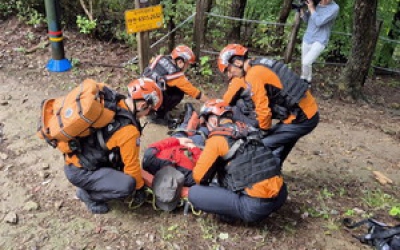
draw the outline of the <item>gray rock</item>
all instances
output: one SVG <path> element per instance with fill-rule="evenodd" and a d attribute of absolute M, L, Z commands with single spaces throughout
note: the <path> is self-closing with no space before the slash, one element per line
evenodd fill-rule
<path fill-rule="evenodd" d="M 5 216 L 4 221 L 5 222 L 11 224 L 17 224 L 18 221 L 18 217 L 16 213 L 14 212 L 10 212 Z"/>
<path fill-rule="evenodd" d="M 29 201 L 27 202 L 26 202 L 23 208 L 23 210 L 29 211 L 33 211 L 38 210 L 40 206 L 39 205 L 39 204 L 33 201 Z"/>

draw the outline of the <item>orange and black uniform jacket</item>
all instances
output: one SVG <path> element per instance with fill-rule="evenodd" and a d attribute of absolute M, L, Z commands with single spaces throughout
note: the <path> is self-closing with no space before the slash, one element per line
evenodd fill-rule
<path fill-rule="evenodd" d="M 251 88 L 252 98 L 254 104 L 258 122 L 260 128 L 266 130 L 270 128 L 272 124 L 272 113 L 269 107 L 269 100 L 266 92 L 265 85 L 269 84 L 282 90 L 282 83 L 276 73 L 268 68 L 261 65 L 256 65 L 252 67 L 250 65 L 244 78 L 233 78 L 230 83 L 226 92 L 223 97 L 224 102 L 230 103 L 239 90 L 242 88 L 246 89 Z M 307 117 L 309 119 L 313 117 L 319 109 L 314 98 L 309 90 L 308 90 L 305 97 L 300 101 L 299 106 Z M 294 115 L 290 115 L 287 119 L 282 122 L 289 124 L 296 118 Z"/>
<path fill-rule="evenodd" d="M 167 81 L 167 85 L 170 87 L 176 87 L 183 91 L 186 94 L 196 99 L 200 99 L 201 95 L 202 94 L 200 90 L 193 85 L 185 76 L 180 76 L 180 77 L 173 79 Z"/>
<path fill-rule="evenodd" d="M 120 151 L 121 158 L 124 164 L 124 173 L 133 177 L 136 181 L 136 189 L 140 189 L 144 184 L 142 177 L 139 157 L 140 147 L 140 133 L 138 129 L 134 125 L 130 124 L 123 127 L 116 131 L 109 139 L 106 144 L 107 148 L 110 150 L 113 148 L 118 147 Z M 70 157 L 66 156 L 65 161 L 66 165 L 73 165 L 77 167 L 81 167 L 79 160 L 77 156 L 74 155 Z M 119 107 L 126 109 L 128 109 L 123 99 L 118 104 Z"/>
<path fill-rule="evenodd" d="M 208 184 L 216 172 L 223 170 L 226 166 L 220 160 L 221 164 L 218 164 L 218 160 L 223 156 L 227 154 L 229 150 L 229 145 L 227 140 L 224 136 L 220 135 L 214 135 L 206 140 L 206 143 L 203 151 L 193 170 L 193 178 L 197 184 Z M 273 198 L 277 196 L 283 184 L 283 178 L 280 176 L 276 176 L 269 179 L 264 180 L 257 183 L 253 184 L 251 188 L 245 188 L 244 192 L 245 191 L 249 196 L 259 198 Z"/>

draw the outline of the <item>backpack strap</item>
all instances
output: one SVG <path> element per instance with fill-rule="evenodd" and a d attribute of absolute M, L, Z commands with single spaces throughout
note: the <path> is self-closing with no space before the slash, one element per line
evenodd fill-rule
<path fill-rule="evenodd" d="M 240 139 L 238 140 L 232 145 L 227 154 L 225 154 L 222 158 L 222 159 L 227 161 L 228 160 L 232 158 L 236 153 L 237 151 L 245 142 L 243 139 Z"/>

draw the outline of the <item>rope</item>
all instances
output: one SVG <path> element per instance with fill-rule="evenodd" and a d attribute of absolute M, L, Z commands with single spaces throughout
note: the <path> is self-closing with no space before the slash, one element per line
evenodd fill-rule
<path fill-rule="evenodd" d="M 178 25 L 172 30 L 165 35 L 149 47 L 152 48 L 155 46 L 167 37 L 174 32 L 184 24 L 191 20 L 196 14 L 196 12 L 193 13 L 193 14 L 186 19 L 181 23 Z"/>
<path fill-rule="evenodd" d="M 155 197 L 153 192 L 150 188 L 147 187 L 145 188 L 146 198 L 147 199 L 143 202 L 138 204 L 135 203 L 134 198 L 133 196 L 132 199 L 132 200 L 128 202 L 128 208 L 134 210 L 140 207 L 146 202 L 152 204 L 152 206 L 154 210 L 158 210 L 158 209 L 155 204 Z M 150 197 L 151 197 L 151 200 L 148 200 L 147 198 Z"/>
<path fill-rule="evenodd" d="M 393 43 L 400 44 L 400 41 L 391 39 L 381 36 L 379 36 L 379 39 Z M 330 33 L 337 34 L 348 36 L 352 36 L 352 34 L 351 33 L 343 32 L 335 31 L 333 31 Z"/>
<path fill-rule="evenodd" d="M 192 214 L 196 215 L 197 216 L 201 215 L 202 210 L 196 210 L 193 205 L 188 199 L 187 197 L 183 198 L 182 199 L 184 203 L 185 209 L 184 213 L 186 216 L 188 208 L 189 207 L 190 207 Z"/>
<path fill-rule="evenodd" d="M 205 12 L 206 15 L 215 17 L 219 17 L 223 19 L 227 19 L 230 20 L 246 22 L 251 23 L 265 24 L 270 25 L 287 26 L 292 26 L 292 24 L 280 23 L 273 22 L 261 21 L 248 19 L 244 19 L 233 17 L 221 15 L 211 13 L 207 12 Z"/>
<path fill-rule="evenodd" d="M 153 209 L 156 211 L 160 210 L 156 205 L 155 200 L 155 196 L 153 190 L 150 188 L 146 187 L 145 190 L 146 196 L 146 200 L 143 202 L 139 204 L 135 204 L 134 197 L 132 197 L 132 200 L 128 202 L 128 208 L 132 210 L 134 210 L 140 207 L 146 202 L 151 204 Z M 188 199 L 187 197 L 183 197 L 185 198 L 181 198 L 178 207 L 180 207 L 184 206 L 184 213 L 186 216 L 189 209 L 190 207 L 190 211 L 195 215 L 198 216 L 201 214 L 201 210 L 196 210 L 193 205 Z M 150 199 L 147 198 L 151 197 L 150 198 Z"/>

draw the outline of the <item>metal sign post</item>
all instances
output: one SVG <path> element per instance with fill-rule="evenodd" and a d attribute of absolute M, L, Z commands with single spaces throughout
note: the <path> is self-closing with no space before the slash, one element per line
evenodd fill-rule
<path fill-rule="evenodd" d="M 49 39 L 51 43 L 52 53 L 52 59 L 48 61 L 47 68 L 48 70 L 54 72 L 62 72 L 67 71 L 72 68 L 72 66 L 68 59 L 65 58 L 63 43 L 63 35 L 60 26 L 60 19 L 59 21 L 60 13 L 60 6 L 58 0 L 45 0 L 46 16 L 47 16 L 48 30 Z"/>

